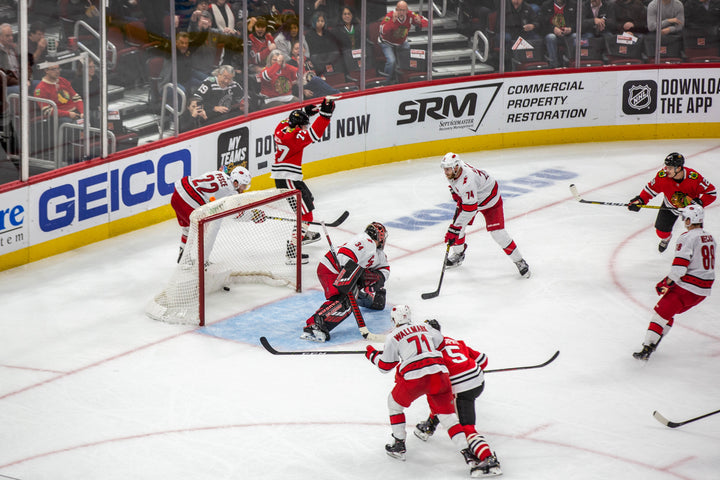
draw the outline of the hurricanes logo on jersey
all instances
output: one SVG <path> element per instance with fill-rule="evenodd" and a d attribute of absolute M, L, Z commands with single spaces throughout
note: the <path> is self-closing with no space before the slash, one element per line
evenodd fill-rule
<path fill-rule="evenodd" d="M 682 208 L 688 206 L 691 202 L 691 198 L 684 193 L 677 190 L 670 198 L 670 203 L 677 208 Z"/>

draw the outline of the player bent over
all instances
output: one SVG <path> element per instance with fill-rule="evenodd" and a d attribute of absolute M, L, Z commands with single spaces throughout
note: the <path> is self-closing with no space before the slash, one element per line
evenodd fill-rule
<path fill-rule="evenodd" d="M 713 236 L 703 229 L 704 209 L 698 205 L 690 205 L 680 210 L 680 214 L 687 229 L 677 240 L 676 251 L 669 275 L 656 285 L 656 291 L 661 298 L 654 308 L 654 312 L 647 330 L 642 350 L 632 354 L 635 358 L 647 361 L 662 339 L 669 331 L 673 324 L 675 315 L 686 311 L 703 301 L 710 293 L 715 277 L 714 271 L 717 246 Z"/>
<path fill-rule="evenodd" d="M 467 346 L 464 341 L 444 336 L 445 347 L 442 351 L 445 364 L 448 368 L 457 414 L 470 448 L 462 451 L 467 463 L 474 465 L 473 471 L 477 471 L 484 475 L 488 475 L 492 472 L 500 472 L 499 462 L 482 435 L 477 434 L 476 425 L 475 400 L 480 396 L 484 389 L 484 376 L 483 372 L 488 362 L 487 356 Z M 437 416 L 431 413 L 427 420 L 416 425 L 414 434 L 423 441 L 427 441 L 433 434 L 439 422 Z M 435 319 L 431 319 L 424 322 L 440 333 L 441 329 L 439 322 Z"/>
<path fill-rule="evenodd" d="M 466 227 L 472 224 L 477 213 L 481 213 L 485 219 L 487 230 L 493 239 L 513 261 L 522 277 L 529 278 L 531 274 L 527 263 L 523 258 L 515 243 L 505 229 L 503 203 L 496 180 L 482 170 L 476 168 L 462 161 L 457 154 L 450 152 L 445 155 L 441 161 L 441 166 L 449 183 L 449 188 L 453 199 L 457 205 L 453 221 L 445 236 L 445 243 L 451 245 L 453 253 L 448 258 L 446 264 L 447 269 L 457 267 L 463 263 L 467 246 L 465 242 Z"/>
<path fill-rule="evenodd" d="M 395 305 L 390 314 L 395 327 L 387 336 L 382 354 L 369 344 L 365 356 L 385 374 L 396 369 L 394 386 L 388 397 L 388 406 L 393 442 L 385 446 L 386 453 L 390 456 L 404 461 L 406 452 L 406 421 L 404 411 L 418 398 L 426 394 L 431 411 L 447 429 L 449 437 L 461 454 L 468 446 L 463 429 L 458 420 L 453 403 L 452 387 L 446 366 L 441 351 L 446 347 L 441 333 L 425 324 L 412 324 L 410 308 L 406 305 Z M 472 476 L 483 476 L 480 470 L 471 470 Z M 498 466 L 493 475 L 501 474 Z"/>
<path fill-rule="evenodd" d="M 384 286 L 390 274 L 390 267 L 383 249 L 387 238 L 387 230 L 380 222 L 373 222 L 361 233 L 354 236 L 339 248 L 336 259 L 331 251 L 327 252 L 318 265 L 317 275 L 324 290 L 326 300 L 322 305 L 307 321 L 300 338 L 313 341 L 324 342 L 330 340 L 330 331 L 342 322 L 352 312 L 348 292 L 356 294 L 358 305 L 375 310 L 383 310 L 385 306 L 386 292 Z"/>
<path fill-rule="evenodd" d="M 190 215 L 195 209 L 212 201 L 236 194 L 240 194 L 249 189 L 252 177 L 247 169 L 241 166 L 235 166 L 228 174 L 223 171 L 211 171 L 195 177 L 186 176 L 175 183 L 175 189 L 171 198 L 171 205 L 175 212 L 178 222 L 182 228 L 180 250 L 177 262 L 180 263 L 187 240 L 190 223 Z M 252 221 L 260 223 L 265 221 L 267 215 L 261 210 L 251 210 Z"/>
<path fill-rule="evenodd" d="M 666 156 L 663 169 L 646 185 L 641 193 L 630 200 L 627 208 L 631 211 L 638 212 L 642 208 L 638 205 L 645 205 L 653 198 L 659 194 L 663 194 L 663 205 L 669 209 L 659 210 L 655 221 L 656 234 L 661 239 L 657 249 L 662 253 L 666 250 L 672 235 L 672 230 L 678 216 L 678 209 L 688 206 L 692 203 L 706 207 L 716 200 L 717 194 L 715 187 L 697 171 L 684 166 L 685 160 L 682 154 L 674 152 Z"/>
<path fill-rule="evenodd" d="M 274 140 L 276 148 L 275 161 L 271 168 L 271 178 L 275 179 L 276 188 L 297 189 L 301 192 L 301 216 L 303 236 L 303 244 L 313 243 L 320 240 L 320 233 L 308 231 L 308 222 L 313 221 L 314 197 L 303 180 L 302 163 L 304 150 L 308 145 L 320 141 L 330 122 L 336 104 L 330 97 L 326 97 L 319 107 L 314 105 L 307 105 L 303 109 L 293 110 L 286 119 L 281 121 L 277 126 L 274 132 Z M 310 126 L 310 117 L 320 112 L 320 114 Z"/>

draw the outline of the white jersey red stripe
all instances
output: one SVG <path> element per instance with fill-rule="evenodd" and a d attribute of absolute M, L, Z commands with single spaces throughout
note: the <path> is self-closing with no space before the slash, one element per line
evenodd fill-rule
<path fill-rule="evenodd" d="M 330 250 L 321 260 L 320 263 L 333 273 L 339 273 L 340 268 L 350 260 L 354 262 L 359 266 L 366 269 L 372 269 L 381 272 L 387 281 L 390 274 L 390 269 L 386 254 L 383 249 L 378 249 L 374 240 L 367 233 L 363 232 L 354 236 L 338 249 L 337 255 L 340 265 L 337 265 Z"/>
<path fill-rule="evenodd" d="M 383 372 L 387 373 L 397 366 L 397 376 L 407 380 L 417 379 L 427 375 L 438 373 L 448 373 L 448 369 L 439 350 L 444 346 L 444 339 L 439 332 L 425 325 L 407 324 L 395 328 L 387 336 L 382 354 L 375 356 L 372 360 Z"/>
<path fill-rule="evenodd" d="M 458 177 L 453 180 L 449 180 L 449 185 L 451 190 L 460 200 L 459 205 L 460 211 L 453 223 L 460 228 L 468 225 L 478 210 L 486 210 L 496 205 L 500 198 L 498 185 L 495 179 L 484 171 L 462 162 L 461 165 L 462 171 Z"/>
<path fill-rule="evenodd" d="M 210 202 L 212 198 L 218 199 L 237 194 L 237 191 L 233 188 L 229 176 L 223 172 L 219 171 L 211 171 L 196 177 L 184 177 L 175 183 L 175 189 L 184 202 L 191 206 L 193 210 L 205 204 Z"/>
<path fill-rule="evenodd" d="M 704 296 L 709 296 L 715 277 L 714 264 L 716 256 L 717 246 L 713 236 L 701 228 L 692 228 L 679 237 L 676 244 L 676 251 L 670 273 L 668 277 L 680 287 L 697 295 Z"/>

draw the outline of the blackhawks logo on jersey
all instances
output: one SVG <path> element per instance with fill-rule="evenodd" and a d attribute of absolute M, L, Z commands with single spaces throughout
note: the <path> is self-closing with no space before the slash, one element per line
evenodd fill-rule
<path fill-rule="evenodd" d="M 683 208 L 687 206 L 691 203 L 691 198 L 684 193 L 680 191 L 676 191 L 670 198 L 670 202 L 674 207 L 679 208 Z"/>

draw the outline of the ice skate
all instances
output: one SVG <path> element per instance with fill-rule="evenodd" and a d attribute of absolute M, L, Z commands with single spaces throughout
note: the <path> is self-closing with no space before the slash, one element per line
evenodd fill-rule
<path fill-rule="evenodd" d="M 465 252 L 467 248 L 466 243 L 463 247 L 463 251 L 459 254 L 454 252 L 447 258 L 445 265 L 447 269 L 459 267 L 463 262 L 465 258 Z"/>
<path fill-rule="evenodd" d="M 531 274 L 529 267 L 527 263 L 524 259 L 522 259 L 514 263 L 518 269 L 520 275 L 524 278 L 530 278 Z"/>
<path fill-rule="evenodd" d="M 427 441 L 433 434 L 436 429 L 439 422 L 438 418 L 432 415 L 425 421 L 417 424 L 414 432 L 415 436 L 424 441 Z"/>
<path fill-rule="evenodd" d="M 502 471 L 500 468 L 500 464 L 495 455 L 492 454 L 484 460 L 477 465 L 471 468 L 470 475 L 474 478 L 478 478 L 502 475 Z"/>
<path fill-rule="evenodd" d="M 306 231 L 303 237 L 302 241 L 303 245 L 311 244 L 320 240 L 321 236 L 319 232 Z"/>
<path fill-rule="evenodd" d="M 385 448 L 388 455 L 394 458 L 404 461 L 406 460 L 405 456 L 406 450 L 405 444 L 405 440 L 400 440 L 393 436 L 394 442 L 393 444 L 386 444 Z"/>
<path fill-rule="evenodd" d="M 650 345 L 644 345 L 641 351 L 633 353 L 633 357 L 640 360 L 647 361 L 652 353 L 656 350 L 656 344 L 652 344 Z"/>
<path fill-rule="evenodd" d="M 311 324 L 303 328 L 303 332 L 300 337 L 301 339 L 311 341 L 322 343 L 329 341 L 331 335 L 327 331 L 323 329 L 316 324 Z"/>
<path fill-rule="evenodd" d="M 462 454 L 465 460 L 466 464 L 471 465 L 469 466 L 474 467 L 480 465 L 480 461 L 477 457 L 469 448 L 464 448 L 466 449 L 461 450 L 461 454 Z"/>
<path fill-rule="evenodd" d="M 671 237 L 667 237 L 669 238 L 663 239 L 659 242 L 658 249 L 660 253 L 664 252 L 667 248 L 669 244 Z"/>
<path fill-rule="evenodd" d="M 288 265 L 296 265 L 296 246 L 288 239 L 286 250 L 286 262 L 284 262 Z M 301 259 L 301 263 L 305 264 L 309 263 L 309 255 L 303 253 Z"/>

